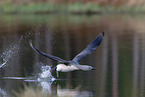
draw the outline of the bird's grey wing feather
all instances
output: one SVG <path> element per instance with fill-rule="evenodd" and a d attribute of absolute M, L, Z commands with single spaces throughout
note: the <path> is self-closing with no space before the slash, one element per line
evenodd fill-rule
<path fill-rule="evenodd" d="M 69 63 L 69 61 L 67 61 L 55 56 L 47 54 L 37 49 L 33 46 L 32 41 L 29 42 L 29 43 L 32 49 L 39 53 L 41 55 L 56 61 L 63 63 Z"/>
<path fill-rule="evenodd" d="M 72 61 L 77 62 L 77 63 L 86 56 L 94 52 L 98 46 L 99 46 L 103 39 L 104 33 L 105 32 L 103 32 L 99 34 L 94 41 L 91 42 L 84 50 L 74 57 Z"/>

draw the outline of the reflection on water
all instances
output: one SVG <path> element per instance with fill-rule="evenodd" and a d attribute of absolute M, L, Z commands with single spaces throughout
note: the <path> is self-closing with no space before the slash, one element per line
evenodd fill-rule
<path fill-rule="evenodd" d="M 92 92 L 88 91 L 79 91 L 81 90 L 77 87 L 74 89 L 65 89 L 67 88 L 63 89 L 61 89 L 58 85 L 57 92 L 57 96 L 60 97 L 93 97 L 93 96 Z"/>
<path fill-rule="evenodd" d="M 144 24 L 145 18 L 141 16 L 103 15 L 86 16 L 70 15 L 34 15 L 22 15 L 24 16 L 16 15 L 0 15 L 0 52 L 1 56 L 0 58 L 1 64 L 6 63 L 0 70 L 1 79 L 0 82 L 0 96 L 6 97 L 11 94 L 12 90 L 17 91 L 21 88 L 23 88 L 23 84 L 30 84 L 34 87 L 41 87 L 46 94 L 48 92 L 53 95 L 57 95 L 59 97 L 65 96 L 86 97 L 145 97 L 145 60 L 144 62 L 145 54 L 145 32 Z M 39 76 L 44 76 L 41 71 L 42 67 L 47 67 L 47 65 L 51 66 L 56 63 L 51 60 L 41 56 L 36 53 L 30 48 L 29 44 L 29 40 L 32 39 L 35 46 L 42 51 L 51 54 L 55 55 L 67 60 L 70 60 L 77 54 L 97 36 L 102 31 L 106 32 L 102 43 L 98 49 L 92 54 L 88 56 L 81 61 L 82 64 L 88 64 L 93 66 L 97 68 L 96 71 L 85 72 L 83 71 L 76 71 L 68 73 L 60 73 L 60 77 L 59 80 L 52 81 L 44 80 L 37 80 L 37 78 L 42 78 Z M 5 77 L 19 77 L 24 79 L 18 80 L 2 79 Z M 50 76 L 50 73 L 46 71 L 49 70 L 49 66 L 46 70 L 45 75 Z M 53 78 L 56 76 L 51 76 Z"/>
<path fill-rule="evenodd" d="M 0 96 L 3 97 L 7 97 L 8 96 L 5 90 L 4 90 L 0 88 Z"/>

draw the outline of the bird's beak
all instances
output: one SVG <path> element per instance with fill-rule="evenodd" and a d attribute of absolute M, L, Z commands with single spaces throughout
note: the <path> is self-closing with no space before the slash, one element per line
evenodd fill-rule
<path fill-rule="evenodd" d="M 96 70 L 96 68 L 92 68 L 92 70 Z"/>

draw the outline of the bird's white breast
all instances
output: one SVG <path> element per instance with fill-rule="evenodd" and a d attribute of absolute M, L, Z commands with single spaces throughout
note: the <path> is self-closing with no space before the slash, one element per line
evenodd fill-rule
<path fill-rule="evenodd" d="M 78 68 L 74 65 L 68 65 L 68 66 L 64 64 L 58 64 L 56 70 L 62 72 L 67 72 L 77 70 L 79 70 L 79 68 Z"/>

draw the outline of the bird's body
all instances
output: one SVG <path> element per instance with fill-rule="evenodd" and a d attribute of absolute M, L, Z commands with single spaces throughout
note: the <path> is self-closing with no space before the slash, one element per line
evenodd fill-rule
<path fill-rule="evenodd" d="M 62 64 L 58 64 L 56 67 L 56 71 L 64 72 L 68 72 L 76 70 L 79 70 L 79 68 L 74 65 L 70 65 Z"/>
<path fill-rule="evenodd" d="M 59 72 L 68 72 L 76 70 L 81 70 L 88 71 L 93 70 L 95 69 L 91 66 L 87 65 L 81 65 L 79 64 L 80 60 L 84 58 L 86 56 L 94 52 L 98 46 L 99 46 L 103 39 L 104 33 L 105 32 L 103 32 L 99 34 L 94 41 L 91 42 L 84 50 L 74 57 L 71 61 L 67 61 L 55 56 L 47 54 L 43 52 L 42 52 L 34 47 L 32 44 L 32 41 L 30 41 L 30 46 L 36 51 L 40 54 L 44 56 L 53 60 L 57 61 L 58 63 L 55 68 L 56 71 Z"/>
<path fill-rule="evenodd" d="M 61 64 L 57 64 L 56 69 L 56 71 L 64 72 L 68 72 L 78 70 L 88 71 L 90 70 L 94 70 L 96 69 L 91 66 L 85 65 L 76 64 L 78 65 L 74 64 L 70 64 L 68 65 L 60 63 Z"/>

